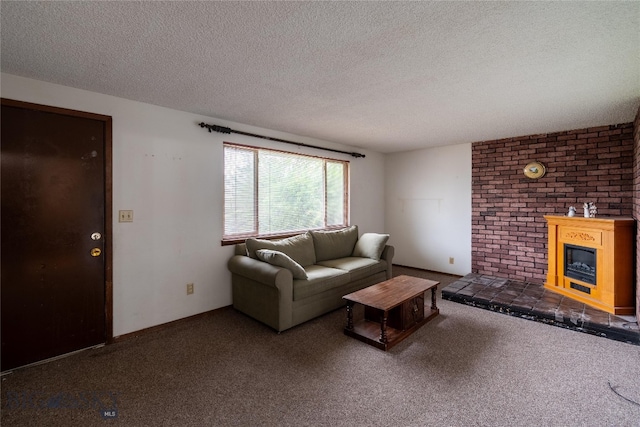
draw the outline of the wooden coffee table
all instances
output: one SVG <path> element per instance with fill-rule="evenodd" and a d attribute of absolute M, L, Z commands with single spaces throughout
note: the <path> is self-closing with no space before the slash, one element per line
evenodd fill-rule
<path fill-rule="evenodd" d="M 439 310 L 436 304 L 436 293 L 439 282 L 408 276 L 398 276 L 391 279 L 343 296 L 347 304 L 347 325 L 344 330 L 345 334 L 386 351 L 403 340 L 416 330 L 439 314 Z M 364 319 L 354 322 L 353 315 L 353 308 L 356 303 L 362 304 L 365 310 Z M 425 306 L 425 292 L 431 288 L 431 301 L 429 306 Z"/>

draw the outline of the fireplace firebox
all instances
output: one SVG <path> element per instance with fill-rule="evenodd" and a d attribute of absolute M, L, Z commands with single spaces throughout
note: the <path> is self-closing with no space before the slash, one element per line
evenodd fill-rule
<path fill-rule="evenodd" d="M 573 245 L 564 243 L 564 276 L 572 278 L 592 285 L 596 285 L 596 249 Z"/>

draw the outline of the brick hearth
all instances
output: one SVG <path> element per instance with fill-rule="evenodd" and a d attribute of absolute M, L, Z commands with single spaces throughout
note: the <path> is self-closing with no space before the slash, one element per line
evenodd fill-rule
<path fill-rule="evenodd" d="M 524 282 L 472 273 L 446 286 L 442 291 L 442 298 L 448 300 L 527 319 L 636 345 L 640 345 L 640 331 L 635 316 L 616 316 L 589 306 L 546 289 L 540 284 Z"/>

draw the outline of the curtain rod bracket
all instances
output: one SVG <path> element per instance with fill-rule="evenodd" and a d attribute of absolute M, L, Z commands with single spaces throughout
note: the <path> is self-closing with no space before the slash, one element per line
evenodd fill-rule
<path fill-rule="evenodd" d="M 232 131 L 230 128 L 226 127 L 221 127 L 223 126 L 204 124 L 206 123 L 202 122 L 198 125 L 202 128 L 207 128 L 209 133 L 213 131 L 226 134 L 230 134 Z"/>
<path fill-rule="evenodd" d="M 220 133 L 227 134 L 235 133 L 237 134 L 259 138 L 273 141 L 296 145 L 299 146 L 317 149 L 351 155 L 352 157 L 357 158 L 363 158 L 366 156 L 360 153 L 354 152 L 350 152 L 321 147 L 302 143 L 294 142 L 276 138 L 269 137 L 251 133 L 233 130 L 231 128 L 215 125 L 207 124 L 203 122 L 197 124 L 202 128 L 206 128 L 210 134 L 213 131 Z"/>

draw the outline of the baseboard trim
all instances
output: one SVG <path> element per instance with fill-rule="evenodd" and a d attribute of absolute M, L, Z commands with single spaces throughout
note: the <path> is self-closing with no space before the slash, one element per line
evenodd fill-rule
<path fill-rule="evenodd" d="M 440 274 L 452 277 L 460 278 L 465 276 L 456 274 L 441 272 L 427 269 L 419 268 L 411 266 L 407 266 L 398 264 L 392 264 L 392 268 L 396 266 L 398 267 L 414 269 L 420 271 Z"/>
<path fill-rule="evenodd" d="M 100 348 L 105 346 L 105 343 L 99 344 L 76 350 L 56 356 L 49 358 L 37 361 L 26 365 L 24 365 L 0 372 L 0 376 L 5 376 L 13 373 L 16 371 L 25 369 L 40 365 L 61 359 L 68 357 L 87 350 Z"/>
<path fill-rule="evenodd" d="M 228 305 L 223 307 L 183 318 L 139 330 L 114 337 L 107 343 L 110 344 L 117 343 L 149 334 L 170 328 L 180 324 L 189 322 L 218 314 L 219 314 L 232 308 L 232 305 Z"/>

